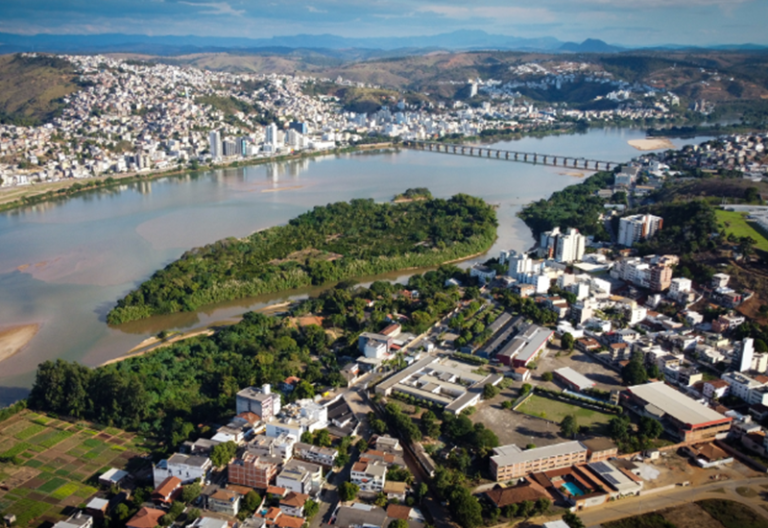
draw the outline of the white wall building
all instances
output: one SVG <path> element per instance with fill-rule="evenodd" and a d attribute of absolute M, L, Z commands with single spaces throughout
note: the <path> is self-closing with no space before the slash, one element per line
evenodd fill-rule
<path fill-rule="evenodd" d="M 634 215 L 621 218 L 619 224 L 619 232 L 618 243 L 623 246 L 630 247 L 635 243 L 653 236 L 663 225 L 663 218 L 652 215 Z"/>
<path fill-rule="evenodd" d="M 187 484 L 199 479 L 206 480 L 208 473 L 212 467 L 212 462 L 208 457 L 198 456 L 192 456 L 178 453 L 165 460 L 161 460 L 157 465 L 153 466 L 153 478 L 155 487 L 157 487 L 167 478 L 173 476 L 179 478 L 183 484 Z"/>
<path fill-rule="evenodd" d="M 562 233 L 558 226 L 550 231 L 542 233 L 540 239 L 540 252 L 542 256 L 548 259 L 552 259 L 558 262 L 571 262 L 581 260 L 585 251 L 586 238 L 573 228 L 567 229 L 566 233 Z"/>

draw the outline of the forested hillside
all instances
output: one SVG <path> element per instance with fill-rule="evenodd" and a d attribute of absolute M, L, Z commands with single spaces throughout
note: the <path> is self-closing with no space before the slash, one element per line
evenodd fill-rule
<path fill-rule="evenodd" d="M 18 55 L 0 56 L 0 124 L 35 125 L 48 121 L 55 116 L 64 105 L 61 99 L 79 88 L 76 82 L 72 64 L 64 60 L 49 56 L 29 57 Z"/>
<path fill-rule="evenodd" d="M 447 200 L 437 199 L 395 204 L 381 204 L 362 199 L 319 207 L 292 220 L 288 224 L 258 232 L 244 239 L 227 239 L 190 251 L 164 269 L 157 272 L 136 290 L 120 300 L 108 316 L 109 324 L 118 324 L 155 315 L 194 310 L 206 304 L 398 270 L 407 268 L 432 266 L 487 250 L 494 242 L 497 223 L 495 211 L 481 199 L 461 194 Z"/>

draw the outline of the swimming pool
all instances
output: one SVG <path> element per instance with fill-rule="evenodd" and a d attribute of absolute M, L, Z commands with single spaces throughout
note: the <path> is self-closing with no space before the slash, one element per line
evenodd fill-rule
<path fill-rule="evenodd" d="M 584 491 L 576 484 L 572 482 L 564 482 L 563 485 L 571 494 L 573 496 L 579 496 L 584 495 Z"/>

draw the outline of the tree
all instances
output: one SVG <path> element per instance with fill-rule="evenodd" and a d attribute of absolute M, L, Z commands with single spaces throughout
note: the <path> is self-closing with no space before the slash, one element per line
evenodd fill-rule
<path fill-rule="evenodd" d="M 574 350 L 575 340 L 572 334 L 568 332 L 563 334 L 561 341 L 561 345 L 563 349 L 571 351 Z"/>
<path fill-rule="evenodd" d="M 450 510 L 454 518 L 462 528 L 474 528 L 483 524 L 482 513 L 482 508 L 477 498 L 466 488 L 460 485 L 453 485 L 449 491 L 448 497 Z"/>
<path fill-rule="evenodd" d="M 574 438 L 578 430 L 578 427 L 576 419 L 574 415 L 569 414 L 564 417 L 560 424 L 560 432 L 564 437 L 569 438 Z"/>
<path fill-rule="evenodd" d="M 258 507 L 261 503 L 261 497 L 255 491 L 251 490 L 245 495 L 243 503 L 243 508 L 249 512 L 254 512 Z"/>
<path fill-rule="evenodd" d="M 350 455 L 347 453 L 339 453 L 336 458 L 335 457 L 334 464 L 335 466 L 340 468 L 345 466 L 349 463 L 350 459 Z"/>
<path fill-rule="evenodd" d="M 379 492 L 375 498 L 374 500 L 374 504 L 379 507 L 382 508 L 386 507 L 388 502 L 387 495 L 382 492 Z"/>
<path fill-rule="evenodd" d="M 315 395 L 315 391 L 313 386 L 306 380 L 301 380 L 296 386 L 293 391 L 296 399 L 313 399 Z"/>
<path fill-rule="evenodd" d="M 192 502 L 199 497 L 202 490 L 201 486 L 199 482 L 195 482 L 193 483 L 182 487 L 181 499 L 184 503 L 188 504 Z"/>
<path fill-rule="evenodd" d="M 608 424 L 609 436 L 614 440 L 621 441 L 625 441 L 629 438 L 630 432 L 630 421 L 628 417 L 624 416 L 617 416 L 610 419 Z"/>
<path fill-rule="evenodd" d="M 326 429 L 321 429 L 316 431 L 314 439 L 314 444 L 321 447 L 330 447 L 332 443 L 329 431 Z"/>
<path fill-rule="evenodd" d="M 544 372 L 541 377 L 542 377 L 542 380 L 546 382 L 550 382 L 553 381 L 554 377 L 552 372 Z"/>
<path fill-rule="evenodd" d="M 521 390 L 521 395 L 526 395 L 531 392 L 532 388 L 531 384 L 526 383 L 522 385 Z"/>
<path fill-rule="evenodd" d="M 574 512 L 568 511 L 562 516 L 562 520 L 571 528 L 586 528 L 583 522 Z"/>
<path fill-rule="evenodd" d="M 437 418 L 433 411 L 428 410 L 422 414 L 421 419 L 421 424 L 424 434 L 430 437 L 435 439 L 439 436 L 440 432 L 440 428 L 437 422 Z"/>
<path fill-rule="evenodd" d="M 304 508 L 304 515 L 307 520 L 311 520 L 319 511 L 319 506 L 317 502 L 309 498 L 305 503 Z"/>
<path fill-rule="evenodd" d="M 191 508 L 187 513 L 186 518 L 186 523 L 190 523 L 196 520 L 201 516 L 201 512 L 199 509 L 195 508 Z"/>
<path fill-rule="evenodd" d="M 643 436 L 649 439 L 654 439 L 658 438 L 662 434 L 664 430 L 662 425 L 659 421 L 652 418 L 646 417 L 641 417 L 639 423 L 639 433 Z"/>
<path fill-rule="evenodd" d="M 222 467 L 228 464 L 236 454 L 237 450 L 237 445 L 232 441 L 230 441 L 225 443 L 214 446 L 211 452 L 210 459 L 215 467 Z"/>
<path fill-rule="evenodd" d="M 355 446 L 356 446 L 357 450 L 361 453 L 365 452 L 368 448 L 368 442 L 365 438 L 361 438 L 358 441 Z"/>
<path fill-rule="evenodd" d="M 418 501 L 422 501 L 426 496 L 427 495 L 429 490 L 427 484 L 423 482 L 421 482 L 415 490 L 415 494 Z"/>
<path fill-rule="evenodd" d="M 513 402 L 509 400 L 504 400 L 506 401 L 502 402 L 501 407 L 504 409 L 511 409 L 513 405 Z"/>
<path fill-rule="evenodd" d="M 622 379 L 625 385 L 637 385 L 642 384 L 648 381 L 648 375 L 643 363 L 642 356 L 638 353 L 634 353 L 627 365 L 623 367 L 621 373 Z"/>
<path fill-rule="evenodd" d="M 114 515 L 116 519 L 122 523 L 128 520 L 131 515 L 131 512 L 128 506 L 124 503 L 120 503 L 115 507 L 115 511 Z"/>
<path fill-rule="evenodd" d="M 550 508 L 552 504 L 551 500 L 545 497 L 542 497 L 536 500 L 535 509 L 539 514 L 543 514 L 547 512 Z"/>
<path fill-rule="evenodd" d="M 359 486 L 353 483 L 349 482 L 343 482 L 338 488 L 338 493 L 340 498 L 343 502 L 347 502 L 351 501 L 355 499 L 359 491 Z"/>
<path fill-rule="evenodd" d="M 483 399 L 488 400 L 492 399 L 500 393 L 500 389 L 489 383 L 484 386 L 483 393 Z"/>
<path fill-rule="evenodd" d="M 535 505 L 533 501 L 525 500 L 518 505 L 518 515 L 527 519 L 534 513 L 534 509 Z"/>
<path fill-rule="evenodd" d="M 310 431 L 306 431 L 301 435 L 300 440 L 302 443 L 313 444 L 314 442 L 314 434 Z"/>
<path fill-rule="evenodd" d="M 409 526 L 407 521 L 403 519 L 395 519 L 388 524 L 388 528 L 408 528 L 408 525 Z"/>
<path fill-rule="evenodd" d="M 380 419 L 376 418 L 370 421 L 371 428 L 378 434 L 383 434 L 387 432 L 387 426 L 385 422 Z"/>

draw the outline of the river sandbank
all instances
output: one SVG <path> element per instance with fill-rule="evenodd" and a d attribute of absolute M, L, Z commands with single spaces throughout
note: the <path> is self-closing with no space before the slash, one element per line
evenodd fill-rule
<path fill-rule="evenodd" d="M 668 138 L 647 138 L 645 139 L 639 139 L 629 140 L 627 143 L 634 148 L 640 151 L 649 151 L 665 149 L 676 149 L 676 147 Z"/>
<path fill-rule="evenodd" d="M 31 324 L 2 329 L 0 329 L 0 361 L 7 359 L 19 352 L 28 344 L 37 333 L 40 327 L 38 324 Z"/>

